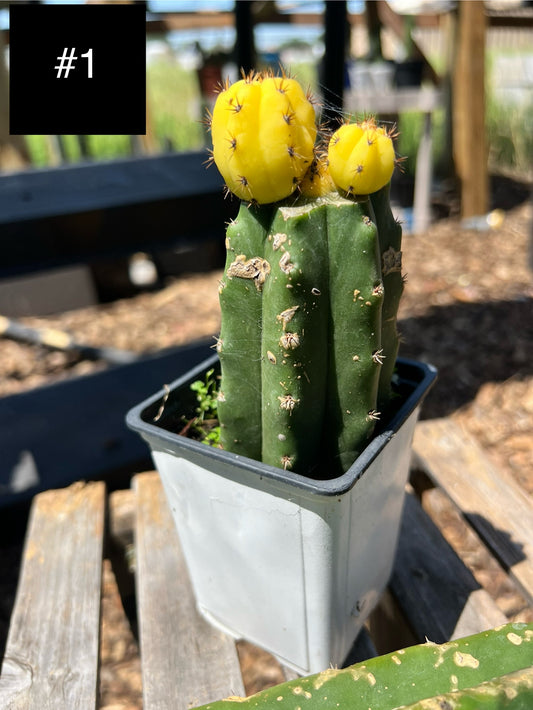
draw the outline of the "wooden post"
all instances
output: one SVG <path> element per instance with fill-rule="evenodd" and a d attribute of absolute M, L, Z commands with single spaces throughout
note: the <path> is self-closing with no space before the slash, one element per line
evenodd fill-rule
<path fill-rule="evenodd" d="M 248 73 L 255 68 L 255 53 L 254 30 L 254 25 L 252 13 L 252 3 L 248 0 L 241 0 L 235 3 L 235 11 L 236 45 L 237 63 L 238 69 Z"/>
<path fill-rule="evenodd" d="M 365 13 L 369 42 L 369 56 L 371 60 L 383 60 L 381 36 L 381 23 L 379 15 L 377 3 L 372 0 L 366 0 L 365 5 Z"/>
<path fill-rule="evenodd" d="M 453 78 L 453 150 L 455 166 L 461 189 L 461 215 L 465 217 L 485 214 L 488 210 L 488 186 L 487 153 L 485 126 L 485 33 L 486 21 L 484 3 L 480 0 L 458 3 L 458 29 Z"/>
<path fill-rule="evenodd" d="M 413 211 L 413 225 L 415 233 L 421 233 L 428 229 L 431 222 L 431 198 L 432 176 L 432 153 L 433 135 L 432 116 L 431 112 L 424 113 L 423 133 L 421 137 L 416 160 L 415 183 L 415 187 Z"/>
<path fill-rule="evenodd" d="M 325 44 L 323 84 L 324 106 L 323 118 L 326 124 L 333 128 L 337 128 L 341 120 L 344 103 L 344 76 L 346 41 L 346 32 L 348 28 L 347 0 L 337 0 L 333 2 L 326 2 L 324 14 Z"/>

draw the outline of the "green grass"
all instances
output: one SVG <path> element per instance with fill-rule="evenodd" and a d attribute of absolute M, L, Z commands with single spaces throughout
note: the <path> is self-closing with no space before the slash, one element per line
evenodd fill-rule
<path fill-rule="evenodd" d="M 131 154 L 130 137 L 125 135 L 91 135 L 87 137 L 89 156 L 97 160 L 109 160 L 127 156 Z M 31 135 L 26 137 L 33 164 L 37 167 L 44 167 L 54 163 L 54 155 L 49 136 Z M 67 162 L 79 162 L 82 158 L 79 142 L 76 136 L 72 135 L 62 136 Z"/>
<path fill-rule="evenodd" d="M 203 115 L 200 93 L 195 73 L 186 71 L 175 63 L 160 61 L 149 64 L 147 72 L 147 91 L 148 103 L 151 109 L 151 118 L 155 134 L 161 144 L 169 144 L 172 149 L 178 151 L 185 151 L 199 148 L 205 144 L 205 127 L 201 122 Z"/>
<path fill-rule="evenodd" d="M 486 121 L 489 150 L 489 165 L 498 171 L 503 169 L 523 178 L 531 180 L 533 176 L 533 100 L 521 105 L 502 105 L 489 96 L 487 107 Z"/>

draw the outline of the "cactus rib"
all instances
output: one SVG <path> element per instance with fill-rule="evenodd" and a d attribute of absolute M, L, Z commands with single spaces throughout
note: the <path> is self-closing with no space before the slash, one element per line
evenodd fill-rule
<path fill-rule="evenodd" d="M 328 301 L 327 245 L 326 206 L 308 202 L 294 207 L 281 207 L 277 210 L 266 245 L 265 257 L 271 264 L 272 272 L 263 294 L 263 462 L 282 468 L 310 474 L 317 461 L 325 406 L 326 388 Z"/>
<path fill-rule="evenodd" d="M 371 205 L 367 199 L 354 202 L 339 197 L 328 205 L 328 251 L 330 282 L 330 307 L 328 385 L 328 399 L 326 419 L 326 439 L 333 447 L 333 460 L 339 467 L 337 474 L 346 471 L 366 444 L 379 415 L 376 409 L 380 363 L 381 337 L 380 328 L 383 294 L 376 227 L 372 219 Z"/>
<path fill-rule="evenodd" d="M 378 395 L 378 409 L 384 411 L 392 399 L 392 390 L 391 386 L 399 345 L 399 339 L 397 327 L 397 317 L 400 300 L 403 292 L 404 285 L 401 269 L 401 263 L 402 227 L 393 216 L 390 205 L 390 182 L 380 190 L 370 196 L 378 231 L 384 293 L 381 333 L 381 345 L 383 352 L 383 364 L 381 368 Z"/>
<path fill-rule="evenodd" d="M 222 317 L 220 334 L 217 345 L 221 367 L 221 388 L 219 392 L 217 406 L 221 429 L 221 441 L 223 448 L 259 460 L 261 456 L 261 344 L 262 290 L 269 273 L 269 266 L 263 258 L 264 242 L 267 236 L 273 210 L 268 206 L 248 206 L 242 203 L 237 218 L 227 227 L 226 242 L 227 251 L 225 273 L 219 289 L 219 295 Z"/>

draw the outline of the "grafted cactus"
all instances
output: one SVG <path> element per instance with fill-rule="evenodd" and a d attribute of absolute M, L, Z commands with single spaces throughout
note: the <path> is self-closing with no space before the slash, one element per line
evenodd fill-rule
<path fill-rule="evenodd" d="M 247 698 L 229 698 L 203 706 L 203 710 L 229 710 L 234 706 L 242 710 L 259 707 L 268 710 L 293 710 L 299 707 L 308 710 L 323 710 L 341 708 L 384 710 L 523 710 L 533 707 L 533 624 L 511 623 L 498 628 L 440 645 L 429 642 L 370 659 L 343 669 L 329 669 L 305 678 L 299 678 L 267 689 Z"/>
<path fill-rule="evenodd" d="M 221 365 L 219 413 L 223 448 L 308 476 L 333 477 L 348 469 L 367 442 L 378 418 L 377 395 L 384 354 L 382 343 L 382 308 L 384 296 L 381 252 L 373 207 L 368 195 L 387 184 L 394 168 L 394 151 L 390 135 L 372 120 L 343 126 L 330 139 L 328 157 L 315 155 L 316 126 L 313 105 L 294 79 L 253 74 L 221 91 L 212 116 L 213 158 L 231 191 L 243 200 L 237 219 L 228 226 L 226 267 L 220 290 L 222 324 L 218 347 Z"/>

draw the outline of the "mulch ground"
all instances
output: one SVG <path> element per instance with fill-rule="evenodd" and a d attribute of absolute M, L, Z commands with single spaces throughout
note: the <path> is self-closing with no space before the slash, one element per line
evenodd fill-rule
<path fill-rule="evenodd" d="M 533 209 L 528 201 L 505 212 L 505 218 L 500 228 L 481 232 L 461 229 L 458 218 L 441 219 L 425 233 L 404 237 L 404 270 L 407 275 L 407 285 L 400 313 L 401 355 L 429 361 L 439 369 L 439 380 L 425 402 L 422 417 L 451 417 L 476 439 L 496 466 L 510 473 L 529 495 L 533 492 L 533 293 L 531 261 Z M 217 284 L 222 272 L 185 276 L 168 282 L 162 290 L 107 304 L 42 318 L 23 318 L 27 326 L 64 328 L 83 343 L 148 352 L 217 334 L 219 323 Z M 107 710 L 132 710 L 142 707 L 137 639 L 125 614 L 110 565 L 105 564 L 104 577 L 101 690 L 101 707 Z M 53 381 L 86 373 L 103 365 L 81 360 L 77 356 L 3 339 L 0 343 L 0 397 Z M 449 539 L 510 619 L 533 620 L 524 601 L 499 570 L 493 568 L 475 541 L 467 539 L 453 511 L 444 504 L 430 513 L 438 518 Z M 249 677 L 248 691 L 280 680 L 279 671 L 266 656 L 258 677 Z M 245 665 L 249 657 L 256 661 L 256 651 L 243 643 L 239 649 Z M 0 603 L 7 592 L 0 588 Z"/>

